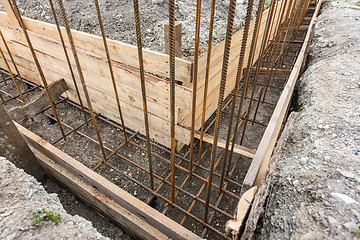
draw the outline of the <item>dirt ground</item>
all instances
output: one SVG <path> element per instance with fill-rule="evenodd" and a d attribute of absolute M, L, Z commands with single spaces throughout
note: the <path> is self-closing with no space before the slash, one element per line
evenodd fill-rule
<path fill-rule="evenodd" d="M 311 45 L 310 60 L 308 68 L 300 79 L 298 87 L 299 103 L 299 116 L 295 123 L 289 140 L 279 163 L 278 169 L 275 175 L 267 205 L 258 227 L 255 239 L 359 239 L 360 208 L 360 114 L 360 2 L 351 0 L 324 2 L 320 15 L 317 19 L 315 34 Z"/>
<path fill-rule="evenodd" d="M 133 1 L 129 0 L 116 1 L 114 0 L 99 0 L 100 9 L 106 34 L 109 38 L 131 44 L 136 45 L 136 40 Z M 168 1 L 160 0 L 140 0 L 139 2 L 143 47 L 160 52 L 164 52 L 164 29 L 163 24 L 168 22 Z M 100 29 L 95 6 L 94 1 L 76 0 L 68 0 L 63 3 L 69 20 L 70 28 L 98 35 L 101 35 Z M 182 44 L 183 58 L 192 59 L 194 50 L 196 15 L 196 1 L 190 0 L 176 1 L 176 21 L 182 22 Z M 17 2 L 22 15 L 47 22 L 54 23 L 53 17 L 48 0 L 39 0 L 35 1 L 19 0 Z M 214 45 L 225 38 L 229 0 L 218 0 L 216 3 L 216 11 L 213 37 Z M 211 0 L 202 1 L 201 30 L 200 38 L 201 52 L 207 51 L 208 32 L 210 17 Z M 242 24 L 246 11 L 246 1 L 240 0 L 237 4 L 234 29 L 238 30 Z M 58 8 L 57 1 L 53 1 L 57 12 L 58 20 L 62 19 Z"/>

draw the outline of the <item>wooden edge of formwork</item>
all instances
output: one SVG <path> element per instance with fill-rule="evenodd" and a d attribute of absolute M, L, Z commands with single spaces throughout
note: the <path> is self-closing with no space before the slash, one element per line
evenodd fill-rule
<path fill-rule="evenodd" d="M 81 179 L 46 156 L 36 149 L 30 146 L 37 159 L 48 175 L 56 179 L 68 188 L 78 197 L 114 221 L 119 223 L 124 229 L 127 232 L 131 235 L 145 239 L 151 239 L 155 240 L 160 239 L 171 239 L 164 234 L 144 221 L 122 207 L 100 192 L 95 188 L 91 186 Z"/>
<path fill-rule="evenodd" d="M 243 183 L 241 194 L 242 194 L 255 185 L 259 188 L 269 163 L 270 158 L 279 135 L 283 121 L 285 117 L 292 95 L 296 82 L 299 76 L 306 58 L 308 49 L 311 41 L 315 25 L 315 20 L 319 11 L 322 1 L 320 0 L 318 2 L 307 32 L 306 37 L 294 66 L 276 106 L 272 116 L 263 136 Z"/>
<path fill-rule="evenodd" d="M 261 186 L 258 191 L 254 198 L 250 212 L 246 222 L 242 222 L 244 231 L 241 236 L 241 239 L 250 239 L 252 236 L 256 228 L 258 220 L 266 200 L 271 181 L 276 169 L 282 152 L 285 147 L 288 138 L 291 132 L 294 123 L 298 115 L 298 112 L 292 112 L 289 117 L 284 129 L 280 137 L 273 155 L 270 160 L 269 165 L 264 176 Z"/>
<path fill-rule="evenodd" d="M 113 212 L 116 216 L 117 221 L 131 232 L 139 235 L 144 234 L 155 239 L 159 238 L 162 239 L 167 236 L 173 239 L 193 239 L 199 240 L 201 238 L 182 226 L 154 209 L 117 186 L 58 149 L 35 134 L 20 125 L 15 123 L 19 131 L 29 145 L 54 162 L 63 168 L 55 168 L 51 169 L 54 175 L 62 176 L 62 172 L 58 170 L 64 169 L 78 178 L 89 186 L 95 188 L 101 194 L 95 199 L 93 195 L 89 200 L 94 200 L 93 204 L 99 204 L 104 210 L 109 211 L 109 206 L 115 207 L 118 211 L 117 213 Z M 79 185 L 74 181 L 69 183 L 81 189 L 85 186 Z M 98 200 L 102 197 L 106 197 L 102 203 Z M 103 204 L 105 202 L 110 205 Z M 47 159 L 47 164 L 50 164 Z M 150 239 L 146 237 L 145 239 Z"/>

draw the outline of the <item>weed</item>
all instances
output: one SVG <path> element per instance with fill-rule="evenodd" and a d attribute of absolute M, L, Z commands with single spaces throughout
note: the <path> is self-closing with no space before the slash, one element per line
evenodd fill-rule
<path fill-rule="evenodd" d="M 360 236 L 360 230 L 358 229 L 354 230 L 350 230 L 348 231 L 356 236 Z"/>
<path fill-rule="evenodd" d="M 41 207 L 33 214 L 34 219 L 35 217 L 35 221 L 34 225 L 38 227 L 40 227 L 44 226 L 46 220 L 51 221 L 55 223 L 56 226 L 61 220 L 61 218 L 60 214 L 55 213 L 52 211 L 46 211 L 45 208 Z"/>
<path fill-rule="evenodd" d="M 356 6 L 360 6 L 360 1 L 358 1 L 357 3 L 356 1 Z"/>

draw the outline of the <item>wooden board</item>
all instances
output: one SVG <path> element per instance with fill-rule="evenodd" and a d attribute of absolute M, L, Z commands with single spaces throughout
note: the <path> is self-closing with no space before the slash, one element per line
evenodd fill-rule
<path fill-rule="evenodd" d="M 56 179 L 62 184 L 66 186 L 73 194 L 105 215 L 114 221 L 120 224 L 123 229 L 132 236 L 140 237 L 141 239 L 158 240 L 156 239 L 169 240 L 170 238 L 161 232 L 127 210 L 103 194 L 95 188 L 87 183 L 58 164 L 53 160 L 43 154 L 32 146 L 31 149 L 40 163 L 47 173 Z"/>
<path fill-rule="evenodd" d="M 70 172 L 75 175 L 88 184 L 95 188 L 107 197 L 111 199 L 122 207 L 126 209 L 134 215 L 173 239 L 193 240 L 199 240 L 201 238 L 177 223 L 165 216 L 159 212 L 120 188 L 103 177 L 89 169 L 77 161 L 61 151 L 52 145 L 18 124 L 15 124 L 28 143 L 30 145 L 39 151 L 47 157 L 51 159 Z"/>
<path fill-rule="evenodd" d="M 110 50 L 111 59 L 114 61 L 138 68 L 138 58 L 137 47 L 130 44 L 126 44 L 118 41 L 107 39 L 108 46 Z M 77 49 L 81 49 L 87 52 L 95 55 L 101 58 L 105 58 L 106 57 L 104 49 L 102 37 L 88 33 L 72 30 L 73 39 Z M 169 56 L 165 54 L 143 48 L 144 67 L 145 71 L 164 77 L 170 77 L 169 68 Z M 59 41 L 59 36 L 57 30 L 56 25 L 28 18 L 23 17 L 24 24 L 27 30 L 45 37 L 48 37 L 55 41 Z M 191 80 L 192 64 L 191 62 L 180 58 L 176 58 L 176 81 L 187 82 Z M 14 26 L 7 16 L 6 12 L 0 12 L 0 23 L 11 27 Z M 69 45 L 65 28 L 61 27 L 61 30 L 67 45 Z"/>
<path fill-rule="evenodd" d="M 0 156 L 7 158 L 10 161 L 19 168 L 24 169 L 25 172 L 33 176 L 39 180 L 41 180 L 45 173 L 44 171 L 26 143 L 11 119 L 5 110 L 2 104 L 0 104 Z"/>

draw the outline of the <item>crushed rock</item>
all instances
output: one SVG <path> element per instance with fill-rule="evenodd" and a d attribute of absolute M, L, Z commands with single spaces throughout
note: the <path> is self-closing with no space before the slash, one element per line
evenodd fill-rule
<path fill-rule="evenodd" d="M 274 177 L 268 205 L 262 217 L 261 227 L 257 231 L 254 239 L 350 239 L 359 238 L 360 212 L 360 185 L 358 181 L 360 173 L 360 20 L 360 8 L 355 5 L 358 1 L 350 0 L 341 0 L 323 3 L 321 14 L 317 17 L 315 32 L 311 46 L 311 60 L 299 83 L 299 95 L 300 111 Z"/>
<path fill-rule="evenodd" d="M 32 176 L 26 173 L 4 158 L 0 156 L 0 239 L 91 239 L 109 239 L 104 237 L 93 228 L 92 223 L 77 215 L 73 216 L 67 214 L 60 202 L 56 194 L 48 194 L 40 183 Z M 38 227 L 34 226 L 35 220 L 33 216 L 34 211 L 40 207 L 44 207 L 47 211 L 52 211 L 61 215 L 61 222 L 57 225 L 50 221 L 45 221 L 44 227 Z"/>

